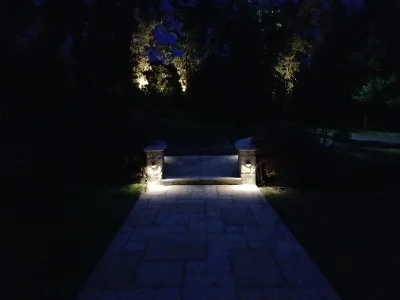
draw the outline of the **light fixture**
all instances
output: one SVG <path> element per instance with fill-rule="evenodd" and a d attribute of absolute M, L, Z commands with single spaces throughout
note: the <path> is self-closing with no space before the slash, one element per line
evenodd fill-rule
<path fill-rule="evenodd" d="M 250 166 L 251 168 L 251 164 L 250 161 L 246 161 L 246 162 L 245 166 L 249 168 Z"/>
<path fill-rule="evenodd" d="M 156 183 L 149 183 L 147 184 L 148 190 L 150 193 L 153 192 L 164 192 L 168 190 L 169 188 L 169 186 L 160 185 Z"/>
<path fill-rule="evenodd" d="M 155 162 L 152 162 L 151 167 L 153 169 L 155 169 L 157 165 L 156 164 Z"/>
<path fill-rule="evenodd" d="M 256 185 L 252 184 L 242 184 L 237 186 L 237 190 L 243 191 L 252 192 L 252 191 L 257 193 L 259 191 Z"/>

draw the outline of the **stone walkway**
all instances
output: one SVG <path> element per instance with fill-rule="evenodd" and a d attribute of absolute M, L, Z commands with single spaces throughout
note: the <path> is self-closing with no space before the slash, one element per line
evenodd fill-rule
<path fill-rule="evenodd" d="M 144 193 L 109 246 L 78 299 L 145 300 L 273 300 L 335 300 L 340 299 L 320 271 L 271 207 L 265 200 L 256 186 L 168 186 Z"/>
<path fill-rule="evenodd" d="M 238 154 L 234 155 L 203 156 L 164 156 L 164 172 L 165 178 L 182 178 L 205 177 L 239 177 L 238 164 Z"/>

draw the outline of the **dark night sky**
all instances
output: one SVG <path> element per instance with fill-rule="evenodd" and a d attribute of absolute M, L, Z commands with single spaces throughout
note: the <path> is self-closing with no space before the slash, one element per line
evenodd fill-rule
<path fill-rule="evenodd" d="M 159 43 L 169 43 L 174 44 L 176 41 L 176 37 L 171 34 L 165 33 L 161 33 L 161 31 L 156 31 L 155 35 L 156 39 Z M 356 10 L 362 8 L 364 3 L 364 0 L 342 0 L 346 5 L 349 8 L 353 8 Z M 160 0 L 160 9 L 165 10 L 167 11 L 173 9 L 170 5 L 168 0 Z M 72 38 L 68 37 L 65 44 L 65 49 L 69 49 L 72 43 Z M 157 59 L 156 57 L 156 53 L 150 53 L 150 59 L 153 61 Z M 35 5 L 41 5 L 41 1 L 39 0 L 34 0 Z M 181 51 L 177 51 L 173 54 L 177 55 L 180 55 Z M 260 3 L 264 1 L 260 0 Z M 284 1 L 288 1 L 286 0 L 281 0 Z M 220 1 L 222 0 L 217 0 Z"/>
<path fill-rule="evenodd" d="M 159 43 L 169 43 L 174 44 L 176 41 L 176 37 L 171 34 L 163 33 L 159 31 L 157 31 L 155 35 L 156 38 Z M 365 0 L 342 0 L 343 4 L 344 2 L 348 8 L 359 9 L 363 7 L 364 1 Z M 160 0 L 160 9 L 165 10 L 167 11 L 172 9 L 171 5 L 170 5 L 168 0 Z M 152 61 L 156 60 L 156 53 L 151 53 L 150 57 Z M 179 50 L 178 52 L 174 53 L 176 55 L 180 55 L 180 54 Z M 282 0 L 282 2 L 283 2 L 287 0 Z M 263 2 L 262 0 L 259 2 Z"/>
<path fill-rule="evenodd" d="M 158 42 L 163 43 L 173 43 L 177 40 L 176 39 L 173 35 L 167 34 L 163 34 L 159 32 L 156 32 L 156 38 Z M 351 7 L 355 9 L 359 9 L 363 7 L 364 0 L 342 0 L 346 5 L 346 6 L 350 8 Z M 160 9 L 165 10 L 167 11 L 172 9 L 171 5 L 170 5 L 168 0 L 160 0 Z"/>

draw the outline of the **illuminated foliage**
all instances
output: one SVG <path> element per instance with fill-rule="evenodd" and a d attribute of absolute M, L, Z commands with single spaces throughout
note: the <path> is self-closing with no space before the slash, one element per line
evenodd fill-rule
<path fill-rule="evenodd" d="M 374 29 L 371 29 L 371 35 L 364 46 L 357 52 L 352 55 L 351 58 L 357 64 L 364 66 L 364 72 L 366 75 L 363 84 L 358 87 L 352 95 L 353 99 L 361 103 L 372 104 L 377 104 L 379 103 L 389 105 L 397 104 L 399 97 L 395 87 L 396 83 L 396 77 L 394 73 L 390 76 L 386 75 L 383 63 L 386 53 L 381 48 L 381 43 Z"/>
<path fill-rule="evenodd" d="M 275 67 L 276 74 L 278 78 L 279 78 L 283 81 L 285 85 L 286 91 L 289 95 L 292 92 L 296 78 L 297 77 L 295 77 L 300 68 L 300 63 L 296 60 L 296 56 L 295 53 L 290 53 L 292 54 L 281 55 L 279 59 L 278 63 Z"/>
<path fill-rule="evenodd" d="M 243 2 L 232 0 L 224 6 L 219 6 L 213 2 L 201 1 L 193 7 L 177 3 L 180 1 L 172 1 L 174 24 L 166 18 L 161 21 L 144 21 L 136 11 L 135 15 L 138 25 L 132 40 L 132 55 L 135 61 L 133 68 L 136 83 L 143 91 L 148 83 L 145 73 L 151 70 L 148 54 L 153 48 L 160 55 L 159 59 L 167 65 L 171 63 L 176 67 L 182 90 L 185 91 L 190 84 L 190 79 L 207 56 L 211 54 L 230 52 L 231 57 L 241 57 L 248 56 L 249 70 L 254 70 L 254 66 L 258 66 L 271 76 L 273 76 L 284 85 L 287 96 L 291 94 L 295 85 L 297 76 L 300 71 L 301 60 L 310 61 L 329 26 L 325 26 L 326 16 L 320 0 L 303 0 L 296 4 L 292 3 L 280 4 L 272 2 L 267 5 L 252 1 Z M 154 39 L 154 30 L 161 28 L 176 36 L 178 42 L 174 45 L 158 45 Z M 171 53 L 179 48 L 183 55 L 176 56 Z M 314 33 L 316 27 L 321 28 L 319 35 L 315 38 Z M 236 37 L 242 33 L 240 40 Z"/>
<path fill-rule="evenodd" d="M 318 0 L 305 0 L 299 2 L 300 7 L 293 18 L 287 22 L 288 31 L 293 33 L 292 34 L 286 47 L 286 50 L 280 54 L 276 65 L 274 69 L 276 77 L 282 81 L 285 87 L 285 91 L 287 95 L 291 95 L 296 81 L 297 76 L 300 71 L 300 63 L 301 59 L 310 62 L 319 46 L 323 40 L 327 32 L 329 31 L 333 24 L 330 18 L 330 11 L 322 9 L 322 1 Z M 332 5 L 334 4 L 334 0 L 326 2 L 327 4 Z M 320 29 L 317 36 L 315 36 L 316 27 Z"/>
<path fill-rule="evenodd" d="M 201 59 L 194 59 L 191 54 L 187 51 L 184 51 L 182 56 L 180 57 L 176 56 L 172 58 L 172 62 L 176 68 L 179 75 L 179 81 L 181 85 L 182 91 L 185 92 L 187 88 L 189 79 L 192 74 L 196 71 L 197 71 L 201 63 Z"/>
<path fill-rule="evenodd" d="M 179 76 L 179 82 L 183 92 L 186 90 L 190 76 L 198 69 L 201 59 L 196 57 L 197 51 L 195 51 L 191 45 L 192 40 L 188 36 L 187 32 L 177 31 L 171 31 L 178 37 L 178 43 L 173 47 L 168 44 L 158 44 L 154 37 L 155 30 L 165 30 L 161 21 L 145 21 L 139 16 L 139 12 L 137 9 L 134 16 L 138 24 L 137 28 L 132 37 L 131 49 L 133 64 L 133 71 L 135 84 L 146 93 L 154 92 L 166 95 L 168 94 L 167 83 L 171 79 L 171 74 L 168 74 L 169 70 L 165 68 L 158 67 L 154 71 L 149 59 L 149 54 L 151 50 L 155 50 L 158 55 L 158 59 L 164 62 L 165 65 L 173 64 L 175 67 Z M 172 54 L 174 49 L 182 49 L 182 56 L 176 56 Z M 148 76 L 152 76 L 152 84 L 149 88 L 149 80 Z"/>
<path fill-rule="evenodd" d="M 178 80 L 178 76 L 176 71 L 172 65 L 166 65 L 161 62 L 157 62 L 152 65 L 150 71 L 146 72 L 146 77 L 148 78 L 148 82 L 147 91 L 151 94 L 156 94 L 164 96 L 171 96 L 180 92 L 180 88 Z"/>
<path fill-rule="evenodd" d="M 154 36 L 154 31 L 158 23 L 154 21 L 146 22 L 140 17 L 139 11 L 137 8 L 135 11 L 135 19 L 137 23 L 137 27 L 136 31 L 132 34 L 131 51 L 133 66 L 134 81 L 139 88 L 146 91 L 145 87 L 148 85 L 148 81 L 145 75 L 151 68 L 149 58 L 149 53 L 156 43 Z"/>
<path fill-rule="evenodd" d="M 382 97 L 381 93 L 394 84 L 395 80 L 395 76 L 393 75 L 387 79 L 381 78 L 383 77 L 378 76 L 370 80 L 365 84 L 360 87 L 352 97 L 356 100 L 363 103 L 374 101 L 376 101 L 378 97 L 380 98 Z M 394 101 L 397 102 L 395 100 L 384 99 L 389 104 Z"/>
<path fill-rule="evenodd" d="M 275 75 L 282 80 L 285 86 L 287 95 L 290 95 L 293 89 L 297 74 L 300 70 L 300 66 L 299 57 L 310 57 L 312 48 L 312 45 L 302 37 L 296 34 L 289 45 L 289 50 L 283 53 L 279 56 L 277 64 L 275 67 Z"/>

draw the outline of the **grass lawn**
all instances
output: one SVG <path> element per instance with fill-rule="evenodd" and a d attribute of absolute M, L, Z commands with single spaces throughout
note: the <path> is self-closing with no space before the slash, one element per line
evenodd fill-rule
<path fill-rule="evenodd" d="M 400 144 L 400 132 L 379 131 L 375 130 L 351 130 L 351 138 L 355 139 L 360 138 L 371 138 L 371 140 L 375 140 L 378 139 L 396 141 Z M 330 130 L 327 135 L 331 138 L 334 136 L 335 130 Z M 321 129 L 317 129 L 317 132 L 321 132 Z"/>
<path fill-rule="evenodd" d="M 343 170 L 348 173 L 341 178 L 337 178 L 337 182 L 353 178 L 353 188 L 349 190 L 337 189 L 333 181 L 330 189 L 296 189 L 262 188 L 263 193 L 285 222 L 321 269 L 343 299 L 381 300 L 386 299 L 394 299 L 397 292 L 397 284 L 400 280 L 400 222 L 398 216 L 398 201 L 399 197 L 398 182 L 400 167 L 400 160 L 392 160 L 388 158 L 381 160 L 372 160 L 369 153 L 364 156 L 348 156 L 354 162 Z"/>
<path fill-rule="evenodd" d="M 157 120 L 157 124 L 152 124 L 158 129 L 153 129 L 159 138 L 167 142 L 166 155 L 223 155 L 238 154 L 234 144 L 238 140 L 249 136 L 254 132 L 251 127 L 245 127 L 244 124 L 235 123 L 231 121 L 222 120 L 210 120 L 179 115 L 171 117 L 161 118 Z"/>
<path fill-rule="evenodd" d="M 347 150 L 337 148 L 335 151 L 343 154 L 347 156 L 353 157 L 360 160 L 360 161 L 371 162 L 386 164 L 400 164 L 400 148 L 389 148 L 374 146 L 366 146 L 361 144 L 363 143 L 356 142 L 351 145 Z"/>
<path fill-rule="evenodd" d="M 81 188 L 59 188 L 55 186 L 44 188 L 32 187 L 31 193 L 25 191 L 21 196 L 29 197 L 32 202 L 37 201 L 38 205 L 26 203 L 19 208 L 17 224 L 19 233 L 15 240 L 16 246 L 12 256 L 15 256 L 16 265 L 10 267 L 18 271 L 17 278 L 22 287 L 13 292 L 19 294 L 15 299 L 75 299 L 76 295 L 86 281 L 114 235 L 122 224 L 143 189 L 141 184 L 115 188 L 98 188 L 93 187 Z"/>
<path fill-rule="evenodd" d="M 366 137 L 383 138 L 398 139 L 400 143 L 400 133 L 398 132 L 392 132 L 380 131 L 366 130 L 364 131 L 354 131 L 352 134 L 353 137 Z"/>
<path fill-rule="evenodd" d="M 250 127 L 245 127 L 249 124 L 243 122 L 237 123 L 223 119 L 217 119 L 213 120 L 206 117 L 203 118 L 187 116 L 180 114 L 176 115 L 160 118 L 153 124 L 155 129 L 154 130 L 158 136 L 168 141 L 175 142 L 180 142 L 185 141 L 199 143 L 219 142 L 225 140 L 235 141 L 237 139 L 247 137 L 253 132 L 254 128 Z"/>

